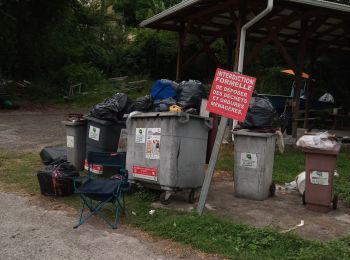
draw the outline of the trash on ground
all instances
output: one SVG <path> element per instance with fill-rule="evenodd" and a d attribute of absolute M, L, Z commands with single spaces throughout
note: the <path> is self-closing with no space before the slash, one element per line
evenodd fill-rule
<path fill-rule="evenodd" d="M 46 147 L 41 150 L 40 155 L 42 162 L 46 165 L 48 165 L 56 161 L 66 161 L 67 159 L 67 148 L 65 147 Z"/>
<path fill-rule="evenodd" d="M 151 215 L 153 215 L 155 212 L 155 210 L 150 210 L 149 213 Z"/>
<path fill-rule="evenodd" d="M 285 188 L 288 190 L 295 190 L 297 187 L 297 185 L 296 181 L 293 181 L 289 183 L 285 183 Z"/>
<path fill-rule="evenodd" d="M 293 227 L 286 230 L 281 231 L 278 233 L 287 233 L 291 231 L 295 230 L 305 225 L 304 220 L 301 220 L 300 224 L 298 224 Z"/>

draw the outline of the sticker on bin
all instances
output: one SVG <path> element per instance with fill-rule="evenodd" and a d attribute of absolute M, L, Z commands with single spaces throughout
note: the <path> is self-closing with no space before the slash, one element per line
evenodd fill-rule
<path fill-rule="evenodd" d="M 97 174 L 102 174 L 103 172 L 103 166 L 101 165 L 90 165 L 90 169 L 92 173 Z M 89 165 L 87 161 L 88 160 L 85 160 L 84 164 L 84 168 L 87 172 L 89 169 Z"/>
<path fill-rule="evenodd" d="M 69 136 L 68 134 L 67 139 L 67 147 L 70 148 L 74 148 L 74 136 Z"/>
<path fill-rule="evenodd" d="M 329 185 L 329 172 L 323 171 L 312 171 L 310 174 L 310 180 L 311 184 L 322 185 Z"/>
<path fill-rule="evenodd" d="M 96 141 L 99 141 L 100 130 L 101 129 L 93 126 L 90 126 L 89 129 L 89 138 Z"/>
<path fill-rule="evenodd" d="M 133 166 L 133 177 L 145 179 L 150 180 L 157 181 L 157 170 L 156 168 L 152 168 L 140 166 Z"/>
<path fill-rule="evenodd" d="M 241 153 L 240 165 L 241 167 L 252 168 L 257 168 L 257 154 L 251 153 Z"/>
<path fill-rule="evenodd" d="M 146 128 L 136 128 L 135 139 L 135 143 L 145 143 L 146 139 Z"/>

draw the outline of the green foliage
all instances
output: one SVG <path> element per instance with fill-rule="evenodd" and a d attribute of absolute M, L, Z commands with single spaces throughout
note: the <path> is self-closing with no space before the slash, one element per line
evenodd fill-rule
<path fill-rule="evenodd" d="M 142 29 L 140 30 L 131 31 L 130 33 L 134 38 L 132 44 L 125 45 L 125 46 L 122 52 L 122 63 L 120 64 L 119 73 L 129 75 L 147 74 L 151 76 L 151 78 L 168 78 L 173 79 L 175 75 L 176 61 L 176 34 L 163 31 L 158 32 L 148 29 Z"/>
<path fill-rule="evenodd" d="M 137 27 L 137 26 L 141 21 L 161 12 L 167 8 L 181 1 L 182 0 L 151 0 L 147 1 L 141 0 L 116 0 L 113 6 L 114 10 L 119 14 L 120 14 L 125 25 L 133 27 Z"/>

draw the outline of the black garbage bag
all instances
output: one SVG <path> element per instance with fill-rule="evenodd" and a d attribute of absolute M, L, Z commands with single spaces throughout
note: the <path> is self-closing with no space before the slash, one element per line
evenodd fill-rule
<path fill-rule="evenodd" d="M 40 155 L 42 162 L 46 165 L 50 164 L 54 162 L 61 161 L 66 161 L 67 159 L 67 148 L 65 147 L 46 147 L 41 150 Z"/>
<path fill-rule="evenodd" d="M 146 95 L 146 96 L 136 99 L 136 101 L 131 102 L 127 110 L 128 113 L 130 113 L 134 111 L 140 111 L 144 112 L 148 111 L 152 109 L 153 103 L 152 99 L 150 95 Z"/>
<path fill-rule="evenodd" d="M 48 196 L 66 196 L 70 195 L 74 193 L 74 187 L 73 178 L 79 176 L 79 173 L 73 165 L 65 161 L 60 161 L 62 162 L 57 162 L 53 163 L 46 167 L 42 170 L 37 173 L 38 180 L 41 192 L 41 194 Z"/>
<path fill-rule="evenodd" d="M 242 127 L 247 128 L 268 128 L 275 127 L 274 123 L 275 123 L 276 112 L 270 101 L 267 98 L 263 97 L 253 96 L 247 112 L 246 118 L 242 125 Z"/>
<path fill-rule="evenodd" d="M 200 109 L 201 101 L 204 95 L 205 91 L 203 86 L 201 82 L 196 80 L 190 80 L 188 81 L 184 81 L 180 83 L 177 89 L 178 89 L 177 101 L 178 105 L 182 107 L 185 110 L 191 108 L 197 109 L 198 112 Z"/>
<path fill-rule="evenodd" d="M 99 119 L 118 122 L 118 121 L 122 120 L 124 115 L 127 111 L 128 106 L 131 102 L 126 94 L 122 93 L 118 93 L 113 96 L 94 106 L 89 115 Z"/>

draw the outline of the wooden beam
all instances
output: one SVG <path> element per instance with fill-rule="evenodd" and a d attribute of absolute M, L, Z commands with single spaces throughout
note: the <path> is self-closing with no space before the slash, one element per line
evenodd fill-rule
<path fill-rule="evenodd" d="M 298 50 L 297 61 L 296 66 L 294 71 L 295 73 L 295 95 L 293 103 L 293 114 L 292 131 L 292 135 L 295 139 L 297 136 L 297 131 L 299 114 L 300 98 L 301 88 L 303 84 L 302 71 L 303 73 L 306 51 L 308 34 L 307 36 L 308 23 L 308 20 L 309 19 L 305 18 L 301 20 L 301 35 L 300 42 Z"/>
<path fill-rule="evenodd" d="M 233 56 L 232 58 L 234 66 L 234 71 L 237 71 L 238 69 L 239 60 L 240 44 L 239 45 L 241 38 L 241 30 L 244 23 L 245 23 L 246 17 L 247 4 L 246 1 L 242 0 L 239 0 L 239 12 L 238 19 L 236 25 L 236 46 L 234 54 L 234 58 Z"/>
<path fill-rule="evenodd" d="M 197 34 L 196 35 L 199 40 L 200 40 L 209 56 L 210 56 L 215 63 L 217 67 L 221 67 L 222 65 L 213 51 L 208 43 L 202 36 L 203 35 Z"/>
<path fill-rule="evenodd" d="M 183 69 L 187 68 L 196 58 L 206 50 L 204 46 L 204 45 L 189 58 L 183 63 Z M 207 42 L 209 46 L 216 41 L 216 39 L 218 38 L 214 37 L 211 39 L 207 41 L 209 42 Z"/>
<path fill-rule="evenodd" d="M 179 33 L 178 43 L 177 58 L 177 62 L 176 77 L 176 81 L 180 81 L 182 77 L 182 71 L 183 67 L 182 66 L 183 58 L 183 54 L 185 35 L 184 30 L 185 32 L 184 24 L 182 24 L 182 29 Z"/>
<path fill-rule="evenodd" d="M 289 54 L 287 50 L 278 38 L 279 37 L 275 37 L 273 40 L 283 58 L 284 58 L 290 68 L 291 67 L 294 71 L 296 67 L 294 60 L 293 62 L 293 59 Z"/>
<path fill-rule="evenodd" d="M 290 24 L 294 22 L 299 19 L 300 19 L 300 17 L 299 13 L 293 13 L 287 18 L 282 21 L 281 20 L 276 28 L 274 28 L 268 27 L 267 30 L 270 31 L 268 35 L 261 41 L 257 44 L 251 52 L 246 60 L 246 64 L 250 64 L 251 61 L 260 53 L 263 48 L 275 38 L 278 37 L 278 34 L 285 26 Z"/>

